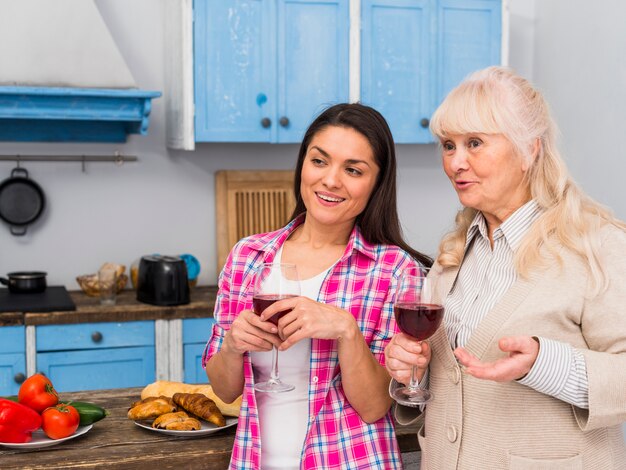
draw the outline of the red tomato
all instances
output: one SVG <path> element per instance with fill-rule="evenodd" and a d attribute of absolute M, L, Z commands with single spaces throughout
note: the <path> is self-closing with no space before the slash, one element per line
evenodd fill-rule
<path fill-rule="evenodd" d="M 72 435 L 78 428 L 80 420 L 80 416 L 78 412 L 72 405 L 60 404 L 56 406 L 46 409 L 42 414 L 42 428 L 47 437 L 54 439 L 60 439 Z"/>
<path fill-rule="evenodd" d="M 27 406 L 39 413 L 43 412 L 46 408 L 54 406 L 58 403 L 58 395 L 49 379 L 41 374 L 34 374 L 23 382 L 18 393 L 18 402 Z"/>

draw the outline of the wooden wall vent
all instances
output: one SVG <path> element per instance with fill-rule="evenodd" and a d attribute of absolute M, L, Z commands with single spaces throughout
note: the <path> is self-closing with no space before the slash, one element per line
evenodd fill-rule
<path fill-rule="evenodd" d="M 295 206 L 295 199 L 293 193 L 294 172 L 281 170 L 269 171 L 239 171 L 229 170 L 216 172 L 217 269 L 218 274 L 221 270 L 231 249 L 241 238 L 257 233 L 269 232 L 278 229 L 286 224 Z"/>

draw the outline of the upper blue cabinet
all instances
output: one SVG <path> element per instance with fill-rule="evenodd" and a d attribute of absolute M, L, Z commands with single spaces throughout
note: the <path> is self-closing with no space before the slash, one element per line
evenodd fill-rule
<path fill-rule="evenodd" d="M 427 143 L 433 141 L 428 129 L 430 117 L 445 95 L 470 72 L 501 61 L 502 15 L 502 0 L 194 0 L 193 25 L 193 80 L 193 106 L 185 105 L 182 97 L 173 114 L 169 143 L 171 147 L 192 149 L 195 142 L 271 142 L 299 143 L 309 123 L 324 107 L 338 102 L 359 101 L 377 108 L 387 119 L 397 143 Z M 172 82 L 180 81 L 179 90 L 189 88 L 184 78 L 187 65 L 174 54 Z M 180 23 L 182 32 L 186 28 L 183 14 Z"/>
<path fill-rule="evenodd" d="M 362 31 L 361 88 L 361 101 L 378 109 L 389 122 L 396 143 L 428 143 L 434 141 L 428 129 L 430 116 L 449 91 L 472 71 L 491 65 L 500 63 L 501 49 L 501 0 L 361 0 Z"/>
<path fill-rule="evenodd" d="M 298 143 L 311 120 L 327 105 L 349 100 L 349 0 L 194 0 L 194 62 L 195 142 L 269 142 Z"/>

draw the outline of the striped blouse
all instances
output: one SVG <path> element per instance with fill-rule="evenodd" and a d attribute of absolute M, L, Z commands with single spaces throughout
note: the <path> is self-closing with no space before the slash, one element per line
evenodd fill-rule
<path fill-rule="evenodd" d="M 465 249 L 466 253 L 455 284 L 445 302 L 445 314 L 444 321 L 448 338 L 453 349 L 467 344 L 470 336 L 481 321 L 515 282 L 518 276 L 514 264 L 514 254 L 533 223 L 542 213 L 535 201 L 530 201 L 516 211 L 493 232 L 493 250 L 489 240 L 487 224 L 483 215 L 479 211 L 468 230 Z M 578 407 L 588 409 L 588 384 L 585 362 L 583 354 L 568 344 L 546 338 L 539 337 L 540 348 L 538 356 L 529 373 L 517 382 Z"/>

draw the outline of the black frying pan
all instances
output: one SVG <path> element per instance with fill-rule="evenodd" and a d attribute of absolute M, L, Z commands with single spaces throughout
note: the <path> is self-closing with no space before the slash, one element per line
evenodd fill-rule
<path fill-rule="evenodd" d="M 37 220 L 41 215 L 45 206 L 45 197 L 41 188 L 38 184 L 28 177 L 28 173 L 26 169 L 18 167 L 12 170 L 11 177 L 6 179 L 0 183 L 0 219 L 10 225 L 10 230 L 13 235 L 20 236 L 25 234 L 27 226 Z"/>

